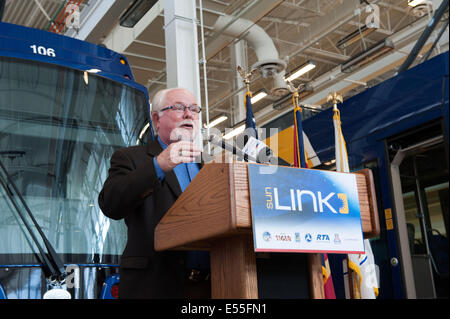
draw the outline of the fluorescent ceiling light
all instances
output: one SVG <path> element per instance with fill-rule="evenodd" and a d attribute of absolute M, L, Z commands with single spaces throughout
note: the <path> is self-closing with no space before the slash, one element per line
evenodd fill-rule
<path fill-rule="evenodd" d="M 226 140 L 233 138 L 233 137 L 238 135 L 244 132 L 245 128 L 245 124 L 242 124 L 242 125 L 235 128 L 223 136 L 223 139 Z"/>
<path fill-rule="evenodd" d="M 211 128 L 228 119 L 228 117 L 224 115 L 222 115 L 218 117 L 210 122 L 208 126 L 205 122 L 204 127 L 207 128 Z"/>
<path fill-rule="evenodd" d="M 302 66 L 296 71 L 287 78 L 284 80 L 288 81 L 292 81 L 297 78 L 308 72 L 316 67 L 314 62 L 313 61 L 309 61 L 308 63 Z"/>
<path fill-rule="evenodd" d="M 251 103 L 254 104 L 261 100 L 262 99 L 267 96 L 267 93 L 263 91 L 260 91 L 260 92 L 256 94 L 256 95 L 251 98 Z"/>
<path fill-rule="evenodd" d="M 384 54 L 394 49 L 394 45 L 390 39 L 386 38 L 386 39 L 378 43 L 366 50 L 353 57 L 341 66 L 341 71 L 345 73 L 349 73 L 358 67 L 361 67 L 377 59 Z"/>
<path fill-rule="evenodd" d="M 366 36 L 376 30 L 377 28 L 374 23 L 370 25 L 365 25 L 351 33 L 342 39 L 337 42 L 337 47 L 341 49 L 344 49 L 354 43 L 358 41 L 362 38 Z"/>
<path fill-rule="evenodd" d="M 131 28 L 135 26 L 140 20 L 159 0 L 135 0 L 130 6 L 127 10 L 120 18 L 120 23 L 119 21 L 120 26 L 125 27 Z"/>
<path fill-rule="evenodd" d="M 427 1 L 423 0 L 408 0 L 408 6 L 413 7 L 415 7 Z"/>
<path fill-rule="evenodd" d="M 316 110 L 322 110 L 322 106 L 321 105 L 305 104 L 304 107 Z"/>

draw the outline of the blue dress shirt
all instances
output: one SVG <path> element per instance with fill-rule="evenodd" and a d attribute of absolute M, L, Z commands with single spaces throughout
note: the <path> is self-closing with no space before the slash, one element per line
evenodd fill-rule
<path fill-rule="evenodd" d="M 183 192 L 199 171 L 199 167 L 197 163 L 181 163 L 174 168 L 174 173 L 175 173 L 182 191 Z M 191 251 L 187 253 L 187 268 L 194 269 L 209 269 L 209 252 L 199 251 Z M 157 176 L 161 182 L 165 177 L 165 172 L 161 169 L 156 160 L 155 156 L 153 160 Z M 158 141 L 163 149 L 164 151 L 168 146 L 158 137 Z"/>
<path fill-rule="evenodd" d="M 183 192 L 199 171 L 199 167 L 197 163 L 181 163 L 174 168 L 174 172 L 177 177 L 182 192 Z M 154 157 L 154 166 L 158 177 L 160 181 L 164 180 L 165 174 L 163 170 L 159 166 L 156 160 L 156 157 Z M 168 146 L 161 140 L 158 135 L 158 141 L 163 149 L 164 151 Z"/>

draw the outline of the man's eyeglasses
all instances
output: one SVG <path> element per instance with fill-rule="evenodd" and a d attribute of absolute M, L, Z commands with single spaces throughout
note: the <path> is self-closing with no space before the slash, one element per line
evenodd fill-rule
<path fill-rule="evenodd" d="M 201 112 L 201 107 L 197 105 L 185 106 L 187 105 L 179 104 L 175 104 L 171 106 L 167 106 L 159 111 L 172 110 L 179 113 L 184 113 L 188 108 L 192 113 L 196 113 L 197 114 Z"/>

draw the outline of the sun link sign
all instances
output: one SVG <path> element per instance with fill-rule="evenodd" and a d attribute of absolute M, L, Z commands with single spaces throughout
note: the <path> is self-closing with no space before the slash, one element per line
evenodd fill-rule
<path fill-rule="evenodd" d="M 341 214 L 349 214 L 348 205 L 348 199 L 346 194 L 342 193 L 336 194 L 333 191 L 323 198 L 322 194 L 320 191 L 316 194 L 308 190 L 290 189 L 290 205 L 286 206 L 279 204 L 278 188 L 276 187 L 273 188 L 273 197 L 271 187 L 265 187 L 266 199 L 266 207 L 269 209 L 274 209 L 273 204 L 274 206 L 273 200 L 275 203 L 275 209 L 279 210 L 296 211 L 294 210 L 303 211 L 302 196 L 306 195 L 311 197 L 310 200 L 312 200 L 314 212 L 324 212 L 324 205 L 333 213 L 337 214 L 338 212 L 330 205 L 328 201 L 335 195 L 342 201 L 342 205 L 338 209 Z"/>
<path fill-rule="evenodd" d="M 248 164 L 249 181 L 255 251 L 306 252 L 347 253 L 364 253 L 364 248 L 359 203 L 355 176 L 351 174 L 317 170 L 282 167 L 277 167 L 277 171 L 270 175 L 260 173 L 261 164 Z"/>

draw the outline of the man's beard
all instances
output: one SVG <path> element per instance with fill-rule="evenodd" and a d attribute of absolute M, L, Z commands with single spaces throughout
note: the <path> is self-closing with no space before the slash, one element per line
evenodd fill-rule
<path fill-rule="evenodd" d="M 173 141 L 182 141 L 180 140 L 189 141 L 193 141 L 197 135 L 198 134 L 198 130 L 197 125 L 193 120 L 183 120 L 177 124 L 177 127 L 173 129 L 170 136 L 170 140 Z M 188 128 L 191 127 L 190 129 Z"/>

